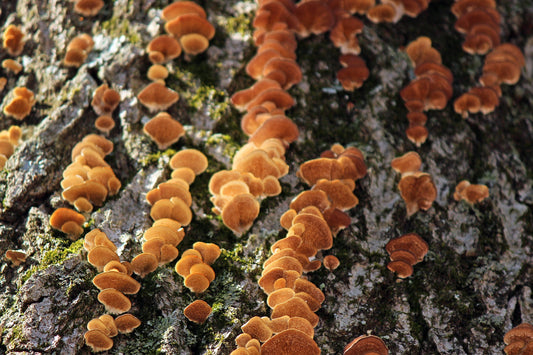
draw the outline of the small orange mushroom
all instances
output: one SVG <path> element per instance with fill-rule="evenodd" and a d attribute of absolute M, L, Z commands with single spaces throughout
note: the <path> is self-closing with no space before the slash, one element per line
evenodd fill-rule
<path fill-rule="evenodd" d="M 212 310 L 211 306 L 206 302 L 202 300 L 195 300 L 184 309 L 184 315 L 191 321 L 200 324 L 204 323 L 206 321 Z"/>
<path fill-rule="evenodd" d="M 419 209 L 428 210 L 431 206 L 437 195 L 437 190 L 430 175 L 422 172 L 416 172 L 412 174 L 403 176 L 398 184 L 398 188 L 406 204 L 407 212 L 407 216 L 409 217 L 418 211 Z"/>
<path fill-rule="evenodd" d="M 179 94 L 160 83 L 154 82 L 145 87 L 137 96 L 137 97 L 142 104 L 147 107 L 150 112 L 153 112 L 161 110 L 165 110 L 175 103 L 179 98 Z"/>
<path fill-rule="evenodd" d="M 3 34 L 3 46 L 11 56 L 17 56 L 21 54 L 25 43 L 23 39 L 24 39 L 24 34 L 18 26 L 13 25 L 9 25 L 6 29 Z"/>
<path fill-rule="evenodd" d="M 99 352 L 108 350 L 112 348 L 113 344 L 113 340 L 102 331 L 94 329 L 96 330 L 91 330 L 87 331 L 84 335 L 85 343 L 95 352 Z"/>
<path fill-rule="evenodd" d="M 320 354 L 320 350 L 312 338 L 302 331 L 295 329 L 287 329 L 273 336 L 261 346 L 261 354 L 266 355 L 284 355 L 299 354 L 316 355 Z"/>
<path fill-rule="evenodd" d="M 470 181 L 464 180 L 459 182 L 455 189 L 454 195 L 453 196 L 456 201 L 463 199 L 470 204 L 478 203 L 482 201 L 489 196 L 489 191 L 487 185 L 475 184 L 470 184 Z"/>
<path fill-rule="evenodd" d="M 136 328 L 141 325 L 141 321 L 134 316 L 130 314 L 124 314 L 115 318 L 115 323 L 117 328 L 120 333 L 125 334 L 130 333 Z"/>
<path fill-rule="evenodd" d="M 366 354 L 387 355 L 389 354 L 388 350 L 385 344 L 382 339 L 376 336 L 372 335 L 363 335 L 356 338 L 346 345 L 343 352 L 343 355 L 359 355 Z"/>
<path fill-rule="evenodd" d="M 121 98 L 119 93 L 113 89 L 109 88 L 107 84 L 103 84 L 95 90 L 91 104 L 94 111 L 99 115 L 110 115 L 115 109 L 118 105 Z"/>
<path fill-rule="evenodd" d="M 107 311 L 112 314 L 120 314 L 129 311 L 131 307 L 131 302 L 125 295 L 113 288 L 110 288 L 101 290 L 97 297 L 99 302 L 102 303 Z"/>
<path fill-rule="evenodd" d="M 27 256 L 24 252 L 13 250 L 6 250 L 5 255 L 6 259 L 10 260 L 13 266 L 18 266 L 22 263 L 26 261 Z"/>
<path fill-rule="evenodd" d="M 104 1 L 102 0 L 79 0 L 75 2 L 74 11 L 82 15 L 88 17 L 96 16 L 104 5 Z"/>
<path fill-rule="evenodd" d="M 143 131 L 150 136 L 150 137 L 157 145 L 160 150 L 164 150 L 177 141 L 186 133 L 183 127 L 179 122 L 175 120 L 166 112 L 160 112 L 144 125 Z"/>

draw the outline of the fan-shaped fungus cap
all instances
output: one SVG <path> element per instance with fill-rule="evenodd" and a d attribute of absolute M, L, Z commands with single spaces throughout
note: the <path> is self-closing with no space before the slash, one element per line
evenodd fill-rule
<path fill-rule="evenodd" d="M 496 4 L 495 0 L 460 0 L 462 1 L 457 1 L 452 5 L 451 10 L 453 14 L 457 17 L 459 17 L 465 13 L 469 12 L 475 9 L 492 8 L 496 8 Z"/>
<path fill-rule="evenodd" d="M 14 74 L 18 74 L 23 68 L 21 64 L 16 61 L 12 59 L 6 59 L 2 61 L 2 67 L 14 73 Z"/>
<path fill-rule="evenodd" d="M 271 308 L 272 308 L 279 304 L 287 301 L 296 295 L 293 289 L 287 287 L 283 287 L 283 288 L 276 289 L 276 290 L 268 295 L 267 301 L 267 305 Z"/>
<path fill-rule="evenodd" d="M 533 342 L 533 325 L 526 323 L 521 323 L 521 324 L 513 328 L 507 332 L 504 336 L 504 343 L 509 344 L 520 341 L 529 342 Z"/>
<path fill-rule="evenodd" d="M 84 335 L 85 343 L 95 352 L 105 351 L 111 349 L 113 345 L 113 340 L 102 331 L 100 330 L 88 330 Z"/>
<path fill-rule="evenodd" d="M 126 274 L 128 274 L 128 267 L 122 263 L 118 261 L 112 260 L 105 265 L 103 270 L 106 271 L 111 271 L 120 272 Z"/>
<path fill-rule="evenodd" d="M 361 87 L 363 83 L 369 76 L 369 71 L 365 64 L 364 66 L 350 66 L 340 69 L 337 73 L 337 78 L 345 90 L 352 91 Z"/>
<path fill-rule="evenodd" d="M 165 24 L 165 28 L 166 32 L 174 36 L 179 39 L 183 36 L 192 33 L 196 34 L 200 34 L 208 40 L 212 39 L 215 33 L 215 28 L 207 19 L 202 17 L 195 14 L 190 13 L 181 15 L 169 21 Z"/>
<path fill-rule="evenodd" d="M 9 260 L 10 260 L 13 265 L 16 266 L 20 265 L 21 263 L 26 261 L 26 254 L 23 252 L 18 251 L 14 250 L 7 250 L 5 253 L 5 257 Z"/>
<path fill-rule="evenodd" d="M 194 14 L 206 19 L 206 14 L 203 8 L 197 4 L 192 1 L 176 1 L 165 7 L 162 11 L 161 17 L 166 21 L 172 20 L 182 15 L 187 14 Z"/>
<path fill-rule="evenodd" d="M 262 73 L 263 77 L 272 79 L 278 81 L 282 88 L 286 90 L 290 89 L 293 85 L 297 84 L 301 81 L 302 77 L 301 70 L 299 66 L 294 60 L 287 58 L 280 57 L 276 57 L 269 60 L 265 65 Z M 280 72 L 284 74 L 280 76 L 275 73 Z M 281 77 L 284 80 L 280 80 Z"/>
<path fill-rule="evenodd" d="M 142 104 L 148 108 L 150 112 L 153 112 L 167 109 L 179 99 L 179 94 L 160 83 L 154 82 L 145 87 L 138 95 L 137 97 Z"/>
<path fill-rule="evenodd" d="M 415 233 L 409 233 L 392 239 L 387 243 L 386 248 L 387 252 L 390 254 L 397 250 L 407 250 L 414 254 L 417 262 L 422 261 L 424 257 L 427 253 L 429 249 L 427 244 L 420 236 Z"/>
<path fill-rule="evenodd" d="M 301 298 L 297 297 L 293 297 L 287 301 L 277 305 L 273 308 L 271 316 L 273 318 L 275 318 L 286 315 L 293 317 L 298 316 L 307 319 L 311 324 L 314 328 L 318 323 L 319 319 L 317 315 L 313 313 L 305 301 Z"/>
<path fill-rule="evenodd" d="M 201 34 L 195 33 L 190 33 L 184 35 L 180 37 L 179 41 L 182 47 L 184 52 L 191 55 L 195 55 L 199 54 L 203 52 L 208 48 L 209 44 L 209 40 Z"/>
<path fill-rule="evenodd" d="M 481 105 L 481 101 L 479 97 L 473 94 L 466 93 L 458 97 L 454 102 L 454 109 L 456 113 L 461 114 L 462 118 L 467 118 L 469 113 L 476 113 L 480 111 Z"/>
<path fill-rule="evenodd" d="M 329 227 L 323 218 L 312 214 L 304 213 L 299 213 L 293 220 L 293 224 L 302 223 L 306 228 L 300 236 L 302 239 L 302 245 L 296 250 L 307 256 L 313 256 L 316 250 L 327 249 L 331 248 L 333 240 Z"/>
<path fill-rule="evenodd" d="M 95 128 L 106 135 L 110 133 L 110 132 L 115 126 L 115 122 L 113 118 L 111 116 L 107 115 L 103 115 L 98 117 L 95 121 Z"/>
<path fill-rule="evenodd" d="M 105 308 L 109 313 L 114 314 L 120 314 L 129 311 L 131 307 L 131 302 L 125 295 L 113 288 L 109 288 L 100 291 L 98 295 L 98 301 L 103 304 Z"/>
<path fill-rule="evenodd" d="M 350 209 L 354 207 L 358 204 L 359 200 L 353 193 L 351 188 L 340 180 L 336 179 L 334 180 L 320 179 L 315 184 L 312 189 L 320 190 L 325 191 L 331 203 L 331 207 L 337 208 L 341 210 L 345 210 Z"/>
<path fill-rule="evenodd" d="M 219 257 L 221 252 L 220 248 L 216 244 L 210 243 L 199 242 L 195 242 L 193 245 L 194 250 L 195 250 L 199 251 L 202 257 L 204 263 L 210 265 Z"/>
<path fill-rule="evenodd" d="M 311 0 L 303 2 L 299 2 L 296 6 L 294 13 L 302 26 L 301 26 L 297 32 L 301 37 L 306 37 L 311 34 L 320 34 L 326 32 L 331 29 L 335 22 L 335 17 L 329 6 L 324 2 L 317 0 Z"/>
<path fill-rule="evenodd" d="M 20 97 L 15 97 L 4 107 L 3 111 L 7 116 L 11 116 L 18 120 L 24 119 L 31 112 L 32 106 L 27 99 Z"/>
<path fill-rule="evenodd" d="M 86 234 L 84 240 L 84 248 L 88 251 L 90 251 L 97 246 L 104 246 L 111 250 L 116 252 L 117 248 L 109 239 L 106 234 L 99 229 L 95 228 Z"/>
<path fill-rule="evenodd" d="M 397 274 L 398 277 L 403 279 L 408 277 L 411 276 L 414 270 L 412 266 L 412 265 L 409 264 L 402 260 L 394 260 L 396 261 L 392 261 L 387 264 L 387 268 L 391 271 Z"/>
<path fill-rule="evenodd" d="M 261 346 L 261 355 L 286 355 L 299 354 L 316 355 L 320 354 L 320 349 L 310 336 L 299 330 L 295 329 L 287 329 L 277 334 L 272 337 Z"/>
<path fill-rule="evenodd" d="M 3 46 L 11 56 L 17 56 L 21 54 L 25 43 L 23 40 L 24 34 L 18 26 L 13 25 L 9 25 L 4 32 L 3 37 Z"/>
<path fill-rule="evenodd" d="M 406 173 L 415 172 L 420 170 L 422 162 L 419 154 L 413 151 L 410 151 L 399 157 L 395 158 L 391 161 L 391 167 L 397 172 L 401 173 L 402 175 Z"/>
<path fill-rule="evenodd" d="M 84 16 L 89 17 L 97 15 L 98 13 L 104 5 L 104 4 L 103 0 L 79 0 L 75 2 L 74 11 Z"/>
<path fill-rule="evenodd" d="M 297 125 L 284 115 L 275 115 L 268 119 L 250 136 L 249 141 L 254 143 L 259 146 L 269 138 L 275 138 L 279 139 L 287 146 L 298 138 L 299 131 Z"/>
<path fill-rule="evenodd" d="M 124 314 L 115 318 L 115 323 L 117 328 L 120 333 L 125 334 L 130 333 L 136 328 L 141 325 L 141 321 L 134 316 L 130 314 Z"/>
<path fill-rule="evenodd" d="M 108 288 L 113 288 L 125 294 L 136 294 L 140 288 L 140 284 L 136 280 L 129 276 L 125 274 L 112 271 L 107 271 L 109 272 L 104 272 L 97 275 L 93 278 L 93 283 L 98 289 L 102 290 Z"/>
<path fill-rule="evenodd" d="M 325 256 L 323 261 L 324 267 L 330 271 L 332 271 L 336 269 L 340 264 L 340 262 L 338 258 L 333 255 L 328 255 L 326 256 Z"/>
<path fill-rule="evenodd" d="M 240 194 L 233 197 L 224 207 L 221 214 L 224 224 L 238 235 L 243 233 L 250 228 L 253 222 L 258 216 L 260 207 L 259 203 L 252 194 Z"/>
<path fill-rule="evenodd" d="M 480 202 L 489 196 L 489 191 L 487 185 L 475 184 L 470 184 L 467 180 L 463 180 L 456 186 L 454 196 L 454 200 L 458 201 L 462 199 L 466 200 L 468 203 L 473 204 Z"/>
<path fill-rule="evenodd" d="M 398 11 L 399 8 L 395 6 L 391 3 L 382 3 L 370 8 L 366 14 L 368 19 L 374 23 L 389 22 L 397 22 L 401 18 L 402 14 L 400 11 Z"/>
<path fill-rule="evenodd" d="M 372 335 L 363 335 L 356 338 L 346 345 L 343 352 L 343 355 L 357 355 L 366 354 L 387 355 L 389 354 L 388 350 L 384 342 L 379 337 Z"/>
<path fill-rule="evenodd" d="M 158 260 L 156 256 L 150 253 L 143 252 L 135 257 L 131 262 L 131 265 L 134 273 L 138 275 L 143 278 L 150 273 L 157 269 L 158 265 Z"/>
<path fill-rule="evenodd" d="M 178 141 L 185 133 L 183 126 L 177 121 L 172 118 L 168 113 L 160 112 L 144 125 L 143 131 L 155 142 L 160 150 L 164 150 L 174 143 Z"/>
<path fill-rule="evenodd" d="M 179 198 L 173 197 L 170 199 L 162 199 L 157 201 L 151 208 L 150 215 L 154 221 L 163 218 L 169 218 L 174 220 L 178 222 L 183 226 L 187 226 L 191 222 L 192 218 L 192 213 L 190 209 L 184 201 Z"/>
<path fill-rule="evenodd" d="M 205 275 L 201 273 L 192 273 L 187 276 L 186 276 L 184 281 L 184 285 L 189 288 L 192 292 L 197 293 L 201 293 L 205 291 L 209 286 L 210 283 L 207 277 L 203 276 Z"/>
<path fill-rule="evenodd" d="M 94 246 L 89 252 L 87 258 L 88 262 L 92 265 L 96 267 L 99 272 L 101 272 L 107 263 L 113 260 L 120 261 L 119 257 L 114 250 L 110 249 L 105 246 Z"/>
<path fill-rule="evenodd" d="M 74 237 L 75 235 L 76 239 L 83 231 L 82 225 L 85 221 L 85 217 L 81 214 L 71 209 L 67 208 L 60 208 L 55 210 L 51 217 L 49 222 L 52 227 L 65 233 L 70 234 Z M 73 225 L 68 222 L 72 222 L 78 228 L 73 228 Z M 66 227 L 68 227 L 70 233 L 67 233 Z M 66 226 L 64 225 L 69 224 Z"/>
<path fill-rule="evenodd" d="M 426 173 L 416 172 L 414 174 L 402 177 L 398 185 L 402 197 L 406 203 L 407 211 L 407 216 L 409 217 L 418 211 L 419 209 L 428 210 L 431 206 L 437 195 L 437 191 L 430 175 Z"/>
<path fill-rule="evenodd" d="M 169 61 L 177 57 L 181 54 L 182 49 L 180 45 L 177 40 L 173 37 L 168 35 L 161 35 L 151 40 L 146 49 L 147 53 L 148 51 L 150 61 L 154 64 L 161 64 Z"/>
<path fill-rule="evenodd" d="M 107 84 L 103 84 L 95 90 L 91 104 L 94 111 L 99 115 L 110 115 L 113 111 L 118 105 L 121 98 L 119 93 L 113 89 L 109 88 Z"/>
<path fill-rule="evenodd" d="M 185 167 L 193 170 L 196 175 L 199 175 L 207 169 L 208 163 L 207 157 L 201 152 L 195 149 L 185 149 L 178 152 L 171 158 L 169 163 L 170 167 L 174 170 Z"/>
<path fill-rule="evenodd" d="M 200 324 L 204 323 L 208 317 L 211 313 L 212 309 L 209 304 L 202 300 L 195 300 L 184 309 L 184 315 L 191 321 Z"/>
<path fill-rule="evenodd" d="M 251 318 L 248 322 L 241 326 L 241 330 L 245 333 L 249 334 L 253 338 L 259 340 L 260 342 L 264 342 L 268 340 L 272 335 L 272 330 L 264 323 L 260 317 L 256 316 Z"/>

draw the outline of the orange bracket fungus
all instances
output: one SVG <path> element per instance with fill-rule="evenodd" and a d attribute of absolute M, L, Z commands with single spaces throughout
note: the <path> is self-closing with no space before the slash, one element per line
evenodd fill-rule
<path fill-rule="evenodd" d="M 506 346 L 503 351 L 508 355 L 523 355 L 530 354 L 533 349 L 533 325 L 526 323 L 521 323 L 521 324 L 513 328 L 507 332 L 504 336 L 504 342 Z"/>
<path fill-rule="evenodd" d="M 470 204 L 478 203 L 482 201 L 489 196 L 489 191 L 487 185 L 474 184 L 470 184 L 470 181 L 464 180 L 457 184 L 456 188 L 453 196 L 456 201 L 463 199 Z"/>
<path fill-rule="evenodd" d="M 13 25 L 9 25 L 6 29 L 3 34 L 3 46 L 11 56 L 17 56 L 21 54 L 23 50 L 25 42 L 24 41 L 24 34 L 18 26 Z"/>
<path fill-rule="evenodd" d="M 368 354 L 377 355 L 388 355 L 389 353 L 388 349 L 382 339 L 376 336 L 372 335 L 363 335 L 356 338 L 346 345 L 343 352 L 343 355 L 364 355 Z"/>
<path fill-rule="evenodd" d="M 75 67 L 77 68 L 81 66 L 94 46 L 94 42 L 91 36 L 87 34 L 81 34 L 71 40 L 67 46 L 66 51 L 65 57 L 63 61 L 63 65 L 70 67 Z"/>
<path fill-rule="evenodd" d="M 211 306 L 202 300 L 195 300 L 184 309 L 184 314 L 190 321 L 201 324 L 205 322 L 208 317 L 211 313 Z"/>
<path fill-rule="evenodd" d="M 104 5 L 104 1 L 102 0 L 73 0 L 75 4 L 74 7 L 74 11 L 79 14 L 87 17 L 91 17 L 97 15 Z"/>
<path fill-rule="evenodd" d="M 25 87 L 16 87 L 13 91 L 13 97 L 11 101 L 4 107 L 3 111 L 7 116 L 11 116 L 18 120 L 22 120 L 29 115 L 35 102 L 34 93 Z"/>
<path fill-rule="evenodd" d="M 409 233 L 392 239 L 386 244 L 386 249 L 390 256 L 391 262 L 387 265 L 388 269 L 396 273 L 401 278 L 409 277 L 413 272 L 413 265 L 423 260 L 428 251 L 428 244 L 419 236 L 415 233 Z"/>
<path fill-rule="evenodd" d="M 54 228 L 63 232 L 69 236 L 73 240 L 77 239 L 83 232 L 83 228 L 82 226 L 85 221 L 85 217 L 81 214 L 71 209 L 65 208 L 59 208 L 51 215 L 49 223 Z"/>
<path fill-rule="evenodd" d="M 166 112 L 160 112 L 144 125 L 143 131 L 157 144 L 159 149 L 163 150 L 179 140 L 185 133 L 183 126 L 179 122 L 175 120 Z"/>
<path fill-rule="evenodd" d="M 13 250 L 7 250 L 5 253 L 5 257 L 10 261 L 13 266 L 18 266 L 22 263 L 26 261 L 27 256 L 24 252 Z"/>
<path fill-rule="evenodd" d="M 115 90 L 109 88 L 107 84 L 103 84 L 95 90 L 91 104 L 94 111 L 99 115 L 110 115 L 115 109 L 118 105 L 121 98 L 119 93 Z"/>
<path fill-rule="evenodd" d="M 179 94 L 176 92 L 168 88 L 163 84 L 155 82 L 145 87 L 137 96 L 138 100 L 151 112 L 165 110 L 175 103 L 179 98 Z"/>
<path fill-rule="evenodd" d="M 4 130 L 0 131 L 0 169 L 3 169 L 6 163 L 9 158 L 14 152 L 16 147 L 19 143 L 20 137 L 21 139 L 22 133 L 20 127 L 16 126 L 10 126 L 8 130 Z"/>

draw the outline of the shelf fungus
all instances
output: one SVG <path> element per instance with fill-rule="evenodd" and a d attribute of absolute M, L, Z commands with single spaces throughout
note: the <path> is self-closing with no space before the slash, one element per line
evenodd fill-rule
<path fill-rule="evenodd" d="M 402 279 L 411 276 L 413 272 L 413 265 L 423 260 L 428 251 L 428 245 L 421 237 L 414 233 L 409 233 L 392 239 L 386 244 L 386 249 L 390 256 L 391 261 L 388 263 L 387 268 L 398 275 Z"/>
<path fill-rule="evenodd" d="M 165 27 L 166 32 L 175 37 L 179 42 L 184 52 L 191 55 L 196 55 L 205 51 L 209 45 L 209 40 L 213 38 L 215 33 L 215 27 L 207 20 L 205 11 L 198 6 L 186 1 L 184 5 L 179 2 L 174 2 L 163 9 L 162 16 L 166 20 Z"/>
<path fill-rule="evenodd" d="M 183 126 L 179 122 L 175 120 L 166 112 L 160 112 L 144 125 L 143 131 L 155 142 L 160 150 L 164 150 L 179 140 L 185 133 Z"/>
<path fill-rule="evenodd" d="M 8 159 L 13 155 L 15 151 L 15 147 L 19 145 L 20 139 L 22 135 L 22 130 L 17 126 L 10 126 L 9 129 L 0 131 L 0 170 L 3 169 Z"/>
<path fill-rule="evenodd" d="M 91 36 L 87 34 L 81 34 L 72 39 L 67 46 L 65 56 L 63 60 L 63 64 L 68 67 L 74 67 L 78 68 L 82 65 L 93 48 L 94 42 Z"/>
<path fill-rule="evenodd" d="M 513 328 L 507 332 L 504 336 L 504 342 L 506 346 L 503 351 L 508 355 L 526 355 L 531 353 L 533 349 L 533 325 L 526 323 L 521 323 L 521 324 Z"/>
<path fill-rule="evenodd" d="M 94 111 L 99 115 L 110 115 L 116 108 L 120 102 L 121 98 L 119 93 L 116 90 L 109 88 L 107 84 L 103 84 L 97 88 L 94 92 L 92 102 L 91 100 L 91 105 Z"/>
<path fill-rule="evenodd" d="M 9 25 L 6 29 L 3 34 L 3 46 L 11 56 L 17 56 L 21 54 L 23 50 L 25 42 L 23 37 L 25 36 L 20 27 L 13 25 Z"/>
<path fill-rule="evenodd" d="M 382 339 L 376 336 L 372 335 L 363 335 L 356 338 L 346 345 L 343 352 L 343 355 L 388 355 L 389 353 L 388 349 Z"/>
<path fill-rule="evenodd" d="M 83 225 L 85 221 L 85 217 L 81 214 L 71 209 L 67 208 L 59 208 L 51 215 L 49 223 L 55 229 L 59 230 L 68 235 L 70 239 L 74 240 L 78 239 L 83 232 Z"/>
<path fill-rule="evenodd" d="M 100 11 L 104 5 L 104 0 L 72 0 L 75 2 L 74 9 L 75 12 L 83 16 L 90 17 L 97 15 Z"/>
<path fill-rule="evenodd" d="M 22 263 L 26 261 L 27 256 L 25 252 L 14 250 L 7 250 L 5 253 L 5 258 L 9 260 L 13 266 L 18 266 Z"/>
<path fill-rule="evenodd" d="M 200 243 L 198 242 L 194 244 L 193 249 L 186 250 L 183 254 L 181 259 L 175 264 L 175 270 L 180 276 L 184 277 L 184 285 L 190 289 L 193 293 L 203 293 L 209 286 L 215 277 L 215 273 L 210 265 L 217 259 L 220 254 L 220 250 L 219 247 L 211 243 Z"/>
<path fill-rule="evenodd" d="M 167 109 L 175 103 L 179 98 L 179 94 L 176 92 L 166 87 L 165 85 L 158 82 L 153 82 L 145 87 L 137 96 L 138 100 L 151 112 L 161 111 Z"/>
<path fill-rule="evenodd" d="M 30 90 L 25 87 L 16 87 L 13 91 L 13 98 L 9 102 L 3 109 L 4 114 L 13 117 L 18 120 L 22 120 L 29 115 L 35 103 L 34 93 Z"/>
<path fill-rule="evenodd" d="M 339 61 L 343 67 L 337 73 L 337 78 L 345 90 L 349 91 L 353 91 L 361 87 L 363 83 L 369 76 L 369 71 L 364 60 L 358 56 L 354 54 L 345 54 L 340 57 Z"/>
<path fill-rule="evenodd" d="M 487 185 L 475 184 L 471 184 L 468 180 L 463 180 L 457 184 L 453 197 L 457 201 L 464 200 L 470 204 L 478 203 L 482 201 L 489 196 L 489 191 Z"/>
<path fill-rule="evenodd" d="M 172 60 L 173 59 L 179 57 L 182 51 L 181 47 L 177 40 L 173 37 L 168 35 L 161 35 L 151 40 L 146 49 L 150 61 L 154 64 L 162 64 Z"/>
<path fill-rule="evenodd" d="M 195 323 L 201 324 L 205 322 L 211 313 L 212 309 L 210 305 L 206 302 L 202 300 L 195 300 L 184 309 L 184 314 L 186 318 Z"/>
<path fill-rule="evenodd" d="M 18 62 L 12 59 L 6 59 L 2 61 L 2 67 L 7 70 L 13 72 L 14 74 L 18 74 L 23 68 L 21 64 Z"/>

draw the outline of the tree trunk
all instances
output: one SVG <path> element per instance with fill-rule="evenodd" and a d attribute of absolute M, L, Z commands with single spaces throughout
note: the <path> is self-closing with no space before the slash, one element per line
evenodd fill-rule
<path fill-rule="evenodd" d="M 454 99 L 478 83 L 484 57 L 464 53 L 460 46 L 465 37 L 454 30 L 455 17 L 450 11 L 451 1 L 434 0 L 418 18 L 403 17 L 397 24 L 374 24 L 366 20 L 360 43 L 371 77 L 355 92 L 344 91 L 336 79 L 339 52 L 324 34 L 298 40 L 297 59 L 304 77 L 301 83 L 289 90 L 297 104 L 286 113 L 298 126 L 301 133 L 285 155 L 291 171 L 281 179 L 283 194 L 262 201 L 260 215 L 249 232 L 237 238 L 211 211 L 207 182 L 212 174 L 230 166 L 230 158 L 247 140 L 239 125 L 242 114 L 230 105 L 230 95 L 253 84 L 243 69 L 256 52 L 251 36 L 256 6 L 253 1 L 200 1 L 217 30 L 207 52 L 187 60 L 183 56 L 169 63 L 168 86 L 180 93 L 181 99 L 167 111 L 186 127 L 186 136 L 162 153 L 143 132 L 143 125 L 153 116 L 135 97 L 150 81 L 145 77 L 150 64 L 144 49 L 154 36 L 164 33 L 160 10 L 170 2 L 155 0 L 119 0 L 108 2 L 96 17 L 84 18 L 74 12 L 72 1 L 14 0 L 1 2 L 1 24 L 19 24 L 28 37 L 20 60 L 25 69 L 20 75 L 6 74 L 8 83 L 2 94 L 4 108 L 15 86 L 26 86 L 35 93 L 37 102 L 29 116 L 22 122 L 3 116 L 0 131 L 18 123 L 23 130 L 23 141 L 0 173 L 0 253 L 13 249 L 26 251 L 28 260 L 16 268 L 3 258 L 0 262 L 0 353 L 89 353 L 83 337 L 88 320 L 105 313 L 91 279 L 98 273 L 87 261 L 81 240 L 74 242 L 48 225 L 52 211 L 65 205 L 59 184 L 74 145 L 94 130 L 96 115 L 90 106 L 93 91 L 104 82 L 121 92 L 122 101 L 113 116 L 117 124 L 109 136 L 116 147 L 106 159 L 123 185 L 119 193 L 91 214 L 86 229 L 101 228 L 118 247 L 121 260 L 130 260 L 141 252 L 142 234 L 151 224 L 145 193 L 169 177 L 168 162 L 173 153 L 185 147 L 199 149 L 209 157 L 209 169 L 191 185 L 194 217 L 179 248 L 181 253 L 197 241 L 217 243 L 223 251 L 213 266 L 217 278 L 200 298 L 189 291 L 169 263 L 141 280 L 141 291 L 132 298 L 133 312 L 143 323 L 131 334 L 117 336 L 109 353 L 230 354 L 241 326 L 252 317 L 271 314 L 257 280 L 274 241 L 285 236 L 278 220 L 293 197 L 307 188 L 295 175 L 300 163 L 315 158 L 335 143 L 362 149 L 369 174 L 357 182 L 358 205 L 348 212 L 353 223 L 335 237 L 333 248 L 318 255 L 336 255 L 342 264 L 333 273 L 322 268 L 307 275 L 326 295 L 314 337 L 323 354 L 339 354 L 351 339 L 370 331 L 384 340 L 392 354 L 503 354 L 503 334 L 522 322 L 533 323 L 532 269 L 533 255 L 533 119 L 533 26 L 533 1 L 516 0 L 500 1 L 497 8 L 501 15 L 502 42 L 513 42 L 525 52 L 527 64 L 517 85 L 504 87 L 498 108 L 488 115 L 475 114 L 465 119 L 454 112 L 452 100 L 443 111 L 428 112 L 429 140 L 419 148 L 406 139 L 407 112 L 398 92 L 415 76 L 403 46 L 420 36 L 428 36 L 454 75 Z M 411 150 L 419 152 L 423 162 L 422 170 L 431 174 L 439 193 L 431 208 L 408 217 L 397 187 L 399 176 L 389 167 L 392 159 Z M 391 238 L 410 232 L 418 233 L 430 246 L 424 261 L 414 266 L 414 274 L 402 281 L 387 269 L 388 256 L 384 246 Z M 96 45 L 81 68 L 69 69 L 61 64 L 68 43 L 77 33 L 91 33 Z M 489 186 L 490 197 L 474 206 L 453 200 L 455 184 L 464 179 Z M 203 325 L 192 324 L 183 316 L 183 308 L 198 297 L 213 305 L 213 313 Z M 1 60 L 10 56 L 1 51 Z"/>

